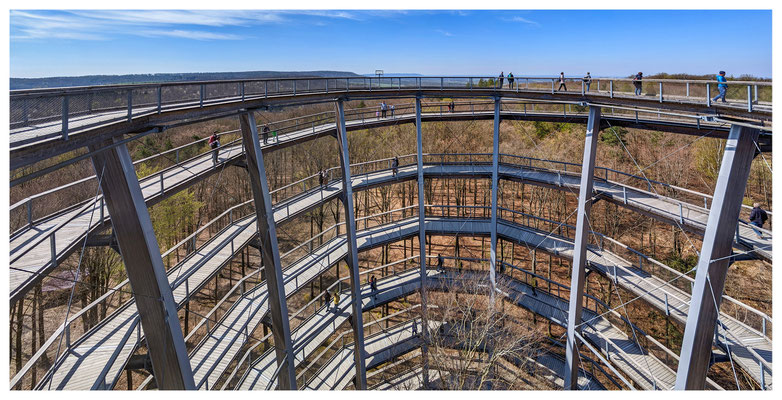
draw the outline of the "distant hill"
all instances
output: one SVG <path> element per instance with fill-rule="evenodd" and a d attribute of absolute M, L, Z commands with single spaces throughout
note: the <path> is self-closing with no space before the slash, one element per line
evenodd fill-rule
<path fill-rule="evenodd" d="M 168 73 L 146 74 L 112 75 L 93 75 L 70 77 L 20 78 L 10 78 L 10 90 L 45 88 L 82 86 L 128 84 L 171 82 L 181 82 L 194 81 L 275 78 L 288 77 L 331 77 L 362 76 L 352 72 L 334 71 L 248 71 L 246 72 L 221 72 L 199 73 Z"/>

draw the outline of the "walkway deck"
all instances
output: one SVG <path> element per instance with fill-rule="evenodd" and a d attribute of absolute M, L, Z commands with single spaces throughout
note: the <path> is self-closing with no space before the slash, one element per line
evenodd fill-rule
<path fill-rule="evenodd" d="M 37 386 L 38 389 L 63 389 L 78 390 L 111 388 L 135 349 L 144 340 L 144 335 L 137 325 L 138 317 L 135 301 L 131 300 L 119 309 L 111 314 L 73 343 L 64 353 Z M 242 219 L 227 227 L 177 266 L 168 272 L 169 280 L 173 290 L 174 299 L 180 309 L 188 301 L 191 295 L 198 292 L 233 256 L 235 252 L 247 245 L 257 234 L 255 219 L 250 217 Z"/>

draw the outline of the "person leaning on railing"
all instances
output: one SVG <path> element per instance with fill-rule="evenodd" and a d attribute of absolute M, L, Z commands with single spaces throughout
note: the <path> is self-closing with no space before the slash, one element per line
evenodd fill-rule
<path fill-rule="evenodd" d="M 587 72 L 586 76 L 582 77 L 585 88 L 585 92 L 587 92 L 590 90 L 590 86 L 592 81 L 592 76 L 591 78 L 590 72 Z"/>
<path fill-rule="evenodd" d="M 263 142 L 264 144 L 268 144 L 268 140 L 270 131 L 270 128 L 267 126 L 269 125 L 265 125 L 262 130 L 262 134 Z"/>

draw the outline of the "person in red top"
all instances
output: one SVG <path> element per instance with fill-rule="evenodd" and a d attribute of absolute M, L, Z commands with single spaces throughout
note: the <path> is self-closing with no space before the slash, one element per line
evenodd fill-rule
<path fill-rule="evenodd" d="M 210 137 L 208 143 L 210 148 L 213 149 L 212 156 L 213 160 L 213 164 L 217 165 L 218 159 L 218 155 L 220 143 L 217 134 L 216 130 Z"/>

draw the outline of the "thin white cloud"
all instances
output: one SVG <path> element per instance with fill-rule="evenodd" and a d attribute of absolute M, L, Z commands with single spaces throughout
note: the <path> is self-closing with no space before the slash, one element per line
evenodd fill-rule
<path fill-rule="evenodd" d="M 173 37 L 196 40 L 237 40 L 243 37 L 234 33 L 223 33 L 220 28 L 231 27 L 248 27 L 267 24 L 303 23 L 324 26 L 324 21 L 337 19 L 361 21 L 366 18 L 379 16 L 383 11 L 359 12 L 332 10 L 146 10 L 82 10 L 60 11 L 28 10 L 13 10 L 10 12 L 11 40 L 45 39 L 106 40 L 119 35 L 139 35 L 149 37 Z M 209 30 L 191 29 L 198 26 L 211 28 Z M 385 13 L 390 16 L 396 13 Z"/>
<path fill-rule="evenodd" d="M 541 25 L 537 22 L 523 17 L 517 16 L 507 19 L 503 19 L 506 21 L 526 24 L 531 26 L 540 27 Z"/>
<path fill-rule="evenodd" d="M 453 35 L 452 33 L 441 29 L 438 29 L 434 31 L 437 32 L 443 35 L 448 37 L 452 37 Z"/>
<path fill-rule="evenodd" d="M 146 30 L 138 32 L 137 35 L 148 37 L 168 37 L 183 38 L 197 40 L 239 40 L 245 38 L 238 35 L 217 33 L 215 32 L 202 31 L 184 30 L 174 29 L 176 30 Z"/>

